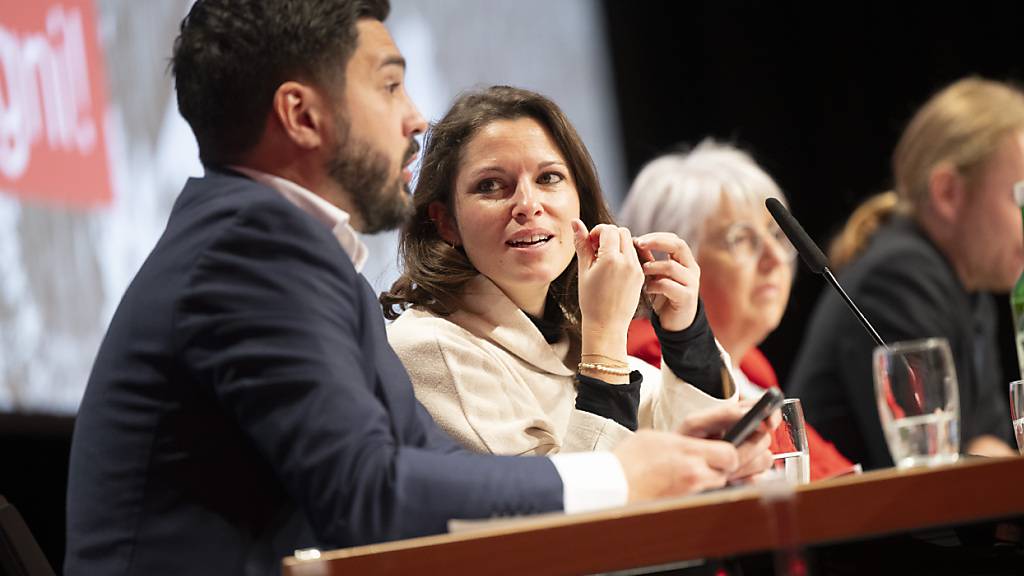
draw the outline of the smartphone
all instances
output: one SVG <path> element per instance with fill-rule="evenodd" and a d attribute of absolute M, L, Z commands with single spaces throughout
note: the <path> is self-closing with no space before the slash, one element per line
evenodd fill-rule
<path fill-rule="evenodd" d="M 756 404 L 724 434 L 723 440 L 738 445 L 745 441 L 758 426 L 763 421 L 775 410 L 781 406 L 784 400 L 784 396 L 778 388 L 768 388 Z"/>

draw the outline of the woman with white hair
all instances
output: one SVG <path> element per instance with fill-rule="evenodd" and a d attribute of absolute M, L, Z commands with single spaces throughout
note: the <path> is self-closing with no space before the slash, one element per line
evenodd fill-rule
<path fill-rule="evenodd" d="M 706 140 L 689 153 L 666 154 L 648 163 L 637 176 L 623 207 L 620 221 L 636 235 L 658 232 L 673 232 L 686 241 L 695 256 L 701 275 L 699 293 L 711 329 L 731 358 L 741 397 L 758 398 L 767 387 L 779 387 L 775 372 L 757 347 L 778 325 L 786 307 L 794 273 L 795 252 L 763 205 L 769 196 L 787 202 L 778 186 L 748 155 L 736 148 Z M 849 470 L 852 464 L 808 426 L 812 480 L 823 478 Z M 661 362 L 661 349 L 650 321 L 643 317 L 632 322 L 629 333 L 629 353 L 655 364 Z"/>

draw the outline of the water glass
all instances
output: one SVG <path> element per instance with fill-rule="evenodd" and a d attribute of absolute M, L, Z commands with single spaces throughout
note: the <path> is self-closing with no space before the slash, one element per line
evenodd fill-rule
<path fill-rule="evenodd" d="M 896 343 L 887 347 L 878 347 L 874 350 L 873 363 L 876 398 L 880 420 L 892 458 L 897 467 L 929 466 L 957 461 L 959 455 L 960 441 L 958 384 L 954 365 L 948 343 L 945 339 L 934 338 L 923 340 Z"/>
<path fill-rule="evenodd" d="M 1020 380 L 1009 383 L 1011 417 L 1017 444 L 1020 454 L 1024 456 L 1024 380 Z"/>
<path fill-rule="evenodd" d="M 781 408 L 782 421 L 773 434 L 772 450 L 774 454 L 773 468 L 781 473 L 790 482 L 796 484 L 804 484 L 810 481 L 810 458 L 803 412 L 800 400 L 795 398 L 787 398 Z"/>

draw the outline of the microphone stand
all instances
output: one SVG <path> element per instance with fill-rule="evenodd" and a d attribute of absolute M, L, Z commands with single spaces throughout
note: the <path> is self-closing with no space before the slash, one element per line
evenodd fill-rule
<path fill-rule="evenodd" d="M 847 305 L 854 313 L 861 324 L 871 336 L 878 346 L 888 350 L 888 346 L 869 322 L 854 302 L 848 295 L 838 282 L 829 267 L 824 266 L 821 273 L 845 301 Z"/>

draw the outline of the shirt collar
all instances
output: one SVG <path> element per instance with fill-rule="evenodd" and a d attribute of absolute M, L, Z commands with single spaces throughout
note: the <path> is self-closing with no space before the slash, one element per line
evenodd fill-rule
<path fill-rule="evenodd" d="M 229 166 L 229 168 L 270 187 L 279 193 L 296 206 L 329 227 L 343 249 L 349 256 L 357 272 L 361 272 L 368 258 L 368 248 L 361 240 L 358 233 L 350 226 L 350 214 L 325 200 L 311 191 L 287 179 L 250 168 L 239 166 Z"/>

